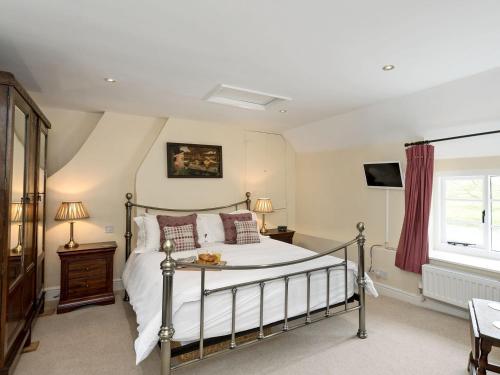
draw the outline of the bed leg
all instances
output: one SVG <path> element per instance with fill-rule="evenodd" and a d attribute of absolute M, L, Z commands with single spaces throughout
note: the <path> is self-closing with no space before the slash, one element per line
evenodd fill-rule
<path fill-rule="evenodd" d="M 360 235 L 357 236 L 358 252 L 358 281 L 357 279 L 359 298 L 359 330 L 358 328 L 357 336 L 361 339 L 367 338 L 366 323 L 365 311 L 366 307 L 365 300 L 365 294 L 366 282 L 364 266 L 364 251 L 365 237 L 363 233 L 365 229 L 365 224 L 361 222 L 356 225 Z"/>
<path fill-rule="evenodd" d="M 161 266 L 163 279 L 162 312 L 162 325 L 159 332 L 159 336 L 161 344 L 161 375 L 169 375 L 171 372 L 171 341 L 175 332 L 173 327 L 172 316 L 173 279 L 176 265 L 175 260 L 170 256 L 174 246 L 171 240 L 166 240 L 163 246 L 163 249 L 166 254 L 166 258 L 161 262 Z"/>
<path fill-rule="evenodd" d="M 131 230 L 132 210 L 132 203 L 131 201 L 133 197 L 131 193 L 127 193 L 126 196 L 127 201 L 125 205 L 126 209 L 126 231 L 124 236 L 125 238 L 125 261 L 126 263 L 130 255 L 131 249 L 131 244 L 132 234 Z M 129 296 L 126 290 L 122 301 L 129 302 Z"/>

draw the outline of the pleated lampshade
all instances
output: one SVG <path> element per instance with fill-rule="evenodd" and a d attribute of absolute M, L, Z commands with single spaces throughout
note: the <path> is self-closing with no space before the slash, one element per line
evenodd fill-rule
<path fill-rule="evenodd" d="M 62 202 L 59 208 L 55 217 L 55 220 L 60 221 L 69 221 L 89 218 L 89 214 L 81 201 L 79 202 Z"/>
<path fill-rule="evenodd" d="M 270 198 L 258 198 L 254 207 L 254 212 L 261 213 L 271 213 L 273 212 L 273 208 L 272 203 Z"/>
<path fill-rule="evenodd" d="M 11 222 L 22 222 L 23 210 L 23 204 L 19 202 L 12 202 L 11 205 L 10 218 Z"/>

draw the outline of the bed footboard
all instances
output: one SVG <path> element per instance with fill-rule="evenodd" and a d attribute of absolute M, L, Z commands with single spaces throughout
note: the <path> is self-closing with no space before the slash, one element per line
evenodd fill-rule
<path fill-rule="evenodd" d="M 221 266 L 209 265 L 201 265 L 178 262 L 173 259 L 171 255 L 175 245 L 169 240 L 165 241 L 163 248 L 167 257 L 161 263 L 163 279 L 162 318 L 162 324 L 159 334 L 161 346 L 161 375 L 170 375 L 172 367 L 171 352 L 171 342 L 175 332 L 172 321 L 172 307 L 173 285 L 176 267 L 187 266 L 200 269 L 200 327 L 199 358 L 185 363 L 175 367 L 182 366 L 220 353 L 204 355 L 204 302 L 206 296 L 225 291 L 231 291 L 232 295 L 231 337 L 230 350 L 262 340 L 330 317 L 357 310 L 359 314 L 359 327 L 356 335 L 362 339 L 367 338 L 365 315 L 366 308 L 365 303 L 365 291 L 367 284 L 364 268 L 364 246 L 366 240 L 364 234 L 365 227 L 363 223 L 357 223 L 358 236 L 352 240 L 326 252 L 291 261 L 262 265 Z M 282 267 L 305 262 L 344 250 L 344 260 L 339 264 L 302 271 L 265 279 L 227 286 L 215 289 L 205 289 L 205 269 L 234 270 L 249 270 Z M 260 324 L 258 336 L 256 340 L 237 346 L 236 342 L 235 315 L 238 288 L 249 285 L 258 285 L 260 289 Z M 265 336 L 263 326 L 264 291 L 266 282 L 283 279 L 285 304 L 283 325 L 281 331 Z M 291 327 L 288 323 L 288 284 L 289 278 L 304 274 L 307 278 L 307 310 L 303 323 Z M 310 276 L 316 272 L 326 272 L 327 292 L 325 313 L 322 317 L 313 319 L 310 307 Z M 358 248 L 358 271 L 357 280 L 359 300 L 356 306 L 348 307 L 349 299 L 347 289 L 347 248 L 355 243 Z M 342 310 L 333 312 L 330 309 L 329 297 L 330 293 L 330 272 L 334 269 L 343 269 L 345 275 L 344 279 L 345 287 L 345 299 Z"/>

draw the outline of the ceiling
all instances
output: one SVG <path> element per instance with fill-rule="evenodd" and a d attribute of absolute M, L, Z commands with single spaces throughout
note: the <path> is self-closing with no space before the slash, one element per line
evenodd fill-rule
<path fill-rule="evenodd" d="M 184 0 L 180 1 L 152 0 L 97 0 L 73 1 L 3 0 L 0 13 L 0 69 L 12 71 L 42 105 L 90 111 L 107 110 L 154 116 L 172 116 L 230 123 L 247 128 L 280 132 L 392 98 L 408 94 L 500 66 L 500 2 L 496 0 L 377 0 L 328 1 L 252 0 Z M 264 111 L 255 111 L 206 102 L 202 99 L 220 83 L 290 97 L 292 101 L 278 104 Z M 395 64 L 396 69 L 387 73 L 381 69 L 384 64 Z M 117 83 L 105 83 L 104 77 L 116 78 Z"/>

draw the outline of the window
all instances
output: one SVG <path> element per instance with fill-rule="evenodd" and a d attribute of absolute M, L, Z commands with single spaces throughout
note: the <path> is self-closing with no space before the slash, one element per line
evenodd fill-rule
<path fill-rule="evenodd" d="M 434 217 L 437 223 L 435 227 L 437 249 L 452 251 L 473 255 L 491 257 L 500 257 L 500 176 L 488 174 L 482 175 L 453 175 L 439 176 L 434 200 L 436 213 Z"/>

